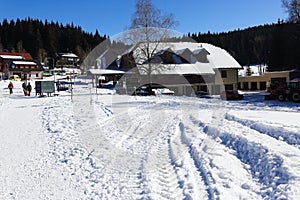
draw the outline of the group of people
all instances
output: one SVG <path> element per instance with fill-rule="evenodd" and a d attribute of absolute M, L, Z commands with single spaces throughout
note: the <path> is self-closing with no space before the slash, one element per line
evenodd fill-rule
<path fill-rule="evenodd" d="M 23 91 L 25 96 L 30 96 L 31 91 L 32 89 L 32 87 L 29 81 L 27 85 L 26 82 L 23 82 L 22 87 Z M 10 94 L 13 94 L 13 90 L 14 86 L 12 82 L 10 80 L 10 84 L 9 82 L 8 87 Z"/>
<path fill-rule="evenodd" d="M 22 86 L 23 90 L 25 96 L 30 96 L 30 95 L 32 89 L 32 87 L 29 81 L 27 85 L 26 82 L 23 82 Z"/>

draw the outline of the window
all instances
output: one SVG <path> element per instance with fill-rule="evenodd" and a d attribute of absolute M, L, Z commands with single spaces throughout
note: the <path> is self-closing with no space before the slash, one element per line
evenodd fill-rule
<path fill-rule="evenodd" d="M 36 77 L 39 77 L 39 75 L 40 74 L 36 73 Z"/>
<path fill-rule="evenodd" d="M 266 90 L 266 82 L 260 82 L 260 90 Z"/>
<path fill-rule="evenodd" d="M 251 90 L 257 90 L 257 82 L 251 82 Z"/>
<path fill-rule="evenodd" d="M 223 70 L 221 72 L 221 77 L 223 78 L 227 78 L 227 71 Z"/>
<path fill-rule="evenodd" d="M 248 82 L 243 82 L 243 88 L 244 90 L 248 90 L 249 88 Z"/>
<path fill-rule="evenodd" d="M 200 87 L 200 91 L 204 91 L 207 92 L 207 85 L 201 85 Z"/>
<path fill-rule="evenodd" d="M 225 84 L 225 88 L 226 92 L 228 90 L 233 90 L 233 84 Z"/>

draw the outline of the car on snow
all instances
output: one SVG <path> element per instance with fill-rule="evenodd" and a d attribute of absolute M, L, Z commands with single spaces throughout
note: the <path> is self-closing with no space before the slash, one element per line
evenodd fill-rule
<path fill-rule="evenodd" d="M 138 88 L 134 91 L 133 95 L 142 96 L 154 96 L 155 94 L 154 90 L 153 92 L 152 90 L 149 86 L 143 85 L 145 86 L 142 86 Z"/>
<path fill-rule="evenodd" d="M 152 91 L 153 91 L 155 95 L 174 95 L 175 93 L 175 92 L 167 88 L 158 88 L 156 89 L 152 89 Z"/>
<path fill-rule="evenodd" d="M 211 97 L 208 92 L 202 91 L 196 91 L 193 96 L 200 98 L 211 98 Z"/>
<path fill-rule="evenodd" d="M 9 78 L 9 80 L 17 81 L 21 81 L 21 77 L 20 79 L 19 75 L 11 75 Z"/>
<path fill-rule="evenodd" d="M 222 100 L 242 100 L 244 96 L 241 94 L 239 94 L 237 90 L 227 90 L 222 92 L 221 92 L 220 96 Z"/>
<path fill-rule="evenodd" d="M 141 86 L 134 90 L 133 95 L 142 96 L 147 96 L 164 95 L 175 95 L 175 92 L 166 87 L 159 84 L 152 83 L 151 88 L 149 84 L 148 84 Z"/>

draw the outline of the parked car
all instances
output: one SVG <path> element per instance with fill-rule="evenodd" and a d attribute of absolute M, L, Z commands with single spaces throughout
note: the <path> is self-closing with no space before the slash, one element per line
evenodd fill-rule
<path fill-rule="evenodd" d="M 226 90 L 228 91 L 223 91 L 220 95 L 221 99 L 224 100 L 239 100 L 243 99 L 244 96 L 241 94 L 239 94 L 237 90 Z"/>
<path fill-rule="evenodd" d="M 12 75 L 8 78 L 11 80 L 16 81 L 21 81 L 21 78 L 17 75 Z"/>
<path fill-rule="evenodd" d="M 134 91 L 133 95 L 142 96 L 150 96 L 155 95 L 155 92 L 148 86 L 142 86 L 138 88 Z"/>
<path fill-rule="evenodd" d="M 194 95 L 199 98 L 211 98 L 211 96 L 207 93 L 209 92 L 201 91 L 196 91 Z"/>
<path fill-rule="evenodd" d="M 167 88 L 158 88 L 156 89 L 152 89 L 152 91 L 153 91 L 155 95 L 174 95 L 175 93 L 175 92 Z"/>

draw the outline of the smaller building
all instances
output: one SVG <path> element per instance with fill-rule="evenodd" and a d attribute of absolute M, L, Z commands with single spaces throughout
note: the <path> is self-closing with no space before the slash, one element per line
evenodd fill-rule
<path fill-rule="evenodd" d="M 56 67 L 59 68 L 63 69 L 64 68 L 78 68 L 78 63 L 80 59 L 79 58 L 76 54 L 72 53 L 58 53 L 57 56 Z"/>
<path fill-rule="evenodd" d="M 296 70 L 291 70 L 289 71 L 282 71 L 266 72 L 260 75 L 243 76 L 239 76 L 238 84 L 238 88 L 241 90 L 253 90 L 251 91 L 260 90 L 267 90 L 273 85 L 279 85 L 283 83 L 288 82 L 296 78 L 300 78 L 300 72 Z"/>

